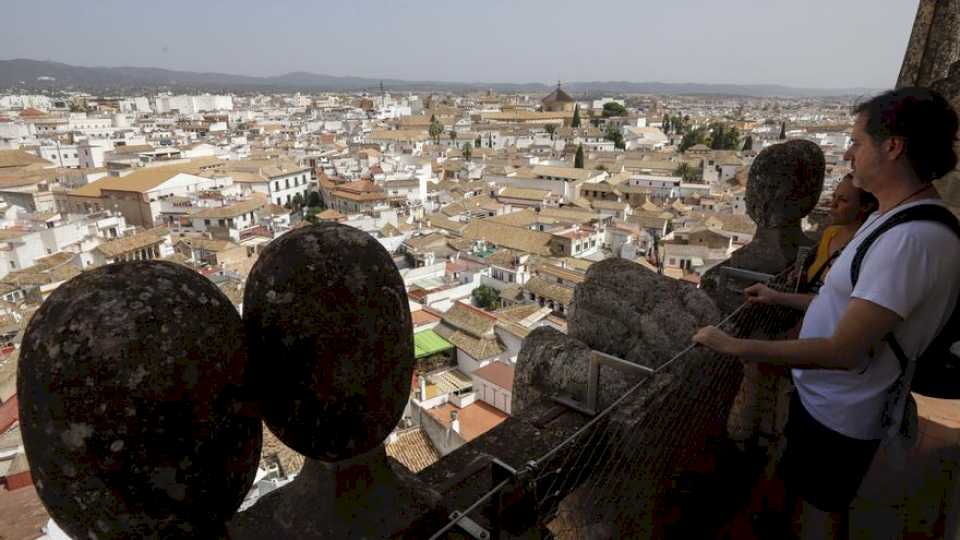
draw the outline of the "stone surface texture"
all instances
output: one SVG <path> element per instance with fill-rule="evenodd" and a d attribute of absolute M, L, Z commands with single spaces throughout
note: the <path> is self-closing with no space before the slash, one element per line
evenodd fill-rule
<path fill-rule="evenodd" d="M 261 432 L 260 421 L 246 399 L 246 356 L 241 319 L 231 303 L 207 278 L 178 265 L 155 261 L 114 264 L 81 274 L 55 290 L 31 320 L 24 336 L 18 375 L 21 426 L 34 480 L 41 498 L 55 521 L 74 538 L 213 538 L 221 535 L 224 522 L 237 510 L 253 481 L 260 452 Z"/>
<path fill-rule="evenodd" d="M 956 110 L 960 111 L 960 0 L 920 0 L 913 28 L 899 76 L 897 86 L 928 86 L 942 93 L 953 105 Z M 958 216 L 960 216 L 960 171 L 956 171 L 935 182 L 937 189 Z M 960 143 L 956 148 L 960 152 Z"/>
<path fill-rule="evenodd" d="M 670 504 L 667 496 L 674 478 L 703 459 L 708 440 L 720 437 L 741 381 L 741 363 L 697 349 L 693 349 L 652 377 L 602 421 L 602 437 L 583 440 L 571 447 L 572 456 L 562 452 L 541 467 L 546 470 L 571 466 L 578 481 L 559 485 L 566 496 L 557 504 L 558 514 L 551 527 L 559 537 L 579 537 L 584 534 L 618 537 L 659 537 L 666 533 L 662 526 L 670 520 L 657 518 Z M 598 350 L 655 369 L 688 347 L 691 335 L 700 327 L 720 321 L 721 314 L 708 295 L 689 284 L 660 276 L 634 263 L 611 258 L 593 265 L 576 291 L 568 336 L 548 328 L 535 329 L 526 339 L 518 359 L 514 390 L 514 411 L 519 417 L 553 394 L 584 400 L 591 349 Z M 641 377 L 629 376 L 610 368 L 601 368 L 599 407 L 605 408 L 637 384 Z M 585 444 L 599 445 L 584 458 L 579 453 Z"/>
<path fill-rule="evenodd" d="M 732 281 L 723 286 L 719 267 L 727 266 L 771 274 L 777 274 L 796 261 L 799 247 L 814 245 L 814 241 L 806 236 L 801 229 L 801 220 L 814 208 L 822 191 L 825 173 L 825 160 L 822 150 L 813 141 L 793 140 L 767 147 L 756 158 L 749 171 L 746 195 L 747 212 L 758 225 L 756 235 L 750 243 L 733 253 L 730 259 L 705 273 L 701 280 L 701 288 L 709 293 L 725 312 L 733 311 L 742 301 L 741 289 L 751 283 Z"/>
<path fill-rule="evenodd" d="M 677 345 L 687 341 L 699 327 L 718 321 L 721 317 L 710 298 L 692 284 L 667 278 L 624 259 L 612 258 L 593 264 L 587 272 L 585 282 L 576 288 L 569 323 L 569 335 L 590 347 L 644 366 L 656 368 L 680 350 Z"/>
<path fill-rule="evenodd" d="M 815 206 L 822 190 L 825 171 L 825 159 L 822 151 L 817 144 L 806 140 L 792 140 L 765 148 L 755 159 L 749 171 L 746 198 L 746 211 L 760 229 L 779 228 L 798 224 Z"/>
<path fill-rule="evenodd" d="M 400 419 L 410 391 L 413 366 L 412 323 L 402 279 L 387 251 L 370 235 L 342 224 L 324 223 L 294 230 L 275 240 L 264 251 L 251 272 L 244 298 L 244 321 L 262 412 L 269 429 L 286 445 L 310 458 L 333 462 L 362 454 L 381 444 Z"/>

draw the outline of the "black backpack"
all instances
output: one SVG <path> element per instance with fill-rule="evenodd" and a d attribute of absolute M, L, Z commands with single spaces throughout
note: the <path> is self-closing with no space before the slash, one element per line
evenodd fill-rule
<path fill-rule="evenodd" d="M 957 302 L 947 323 L 933 341 L 918 357 L 913 381 L 910 390 L 919 394 L 931 397 L 947 399 L 960 399 L 960 358 L 950 350 L 953 344 L 960 341 L 960 301 Z M 859 246 L 851 264 L 851 280 L 854 288 L 858 280 L 863 259 L 874 241 L 886 231 L 898 225 L 913 221 L 933 221 L 947 225 L 960 239 L 960 223 L 951 211 L 942 206 L 934 204 L 925 204 L 911 207 L 898 212 L 869 234 Z M 909 360 L 891 331 L 885 338 L 900 363 L 901 370 L 905 372 Z"/>

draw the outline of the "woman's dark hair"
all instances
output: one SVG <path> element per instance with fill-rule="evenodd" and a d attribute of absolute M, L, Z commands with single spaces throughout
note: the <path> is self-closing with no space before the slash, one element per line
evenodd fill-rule
<path fill-rule="evenodd" d="M 856 106 L 853 113 L 866 115 L 866 131 L 877 144 L 893 136 L 905 139 L 905 156 L 920 180 L 930 182 L 943 176 L 956 167 L 957 159 L 954 149 L 958 128 L 957 113 L 946 99 L 937 92 L 925 88 L 906 87 L 884 93 Z"/>

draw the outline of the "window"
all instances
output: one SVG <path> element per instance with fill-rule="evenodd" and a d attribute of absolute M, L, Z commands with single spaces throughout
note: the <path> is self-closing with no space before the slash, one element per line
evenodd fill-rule
<path fill-rule="evenodd" d="M 279 191 L 280 189 L 280 185 L 279 181 L 276 181 L 274 185 L 274 189 L 275 191 Z"/>
<path fill-rule="evenodd" d="M 209 226 L 210 224 L 210 220 L 208 219 L 204 219 L 204 224 L 205 226 Z"/>
<path fill-rule="evenodd" d="M 288 177 L 285 181 L 285 188 L 288 189 L 290 188 L 290 180 Z"/>

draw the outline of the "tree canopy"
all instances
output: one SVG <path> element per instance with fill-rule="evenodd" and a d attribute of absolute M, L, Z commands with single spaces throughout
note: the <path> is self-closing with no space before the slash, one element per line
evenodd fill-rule
<path fill-rule="evenodd" d="M 620 149 L 625 149 L 625 143 L 621 131 L 615 126 L 608 126 L 605 135 L 606 139 L 614 142 L 615 148 Z"/>
<path fill-rule="evenodd" d="M 500 293 L 495 289 L 485 285 L 481 285 L 472 291 L 472 297 L 476 305 L 484 309 L 491 310 L 496 309 L 499 299 Z"/>
<path fill-rule="evenodd" d="M 438 121 L 436 119 L 435 115 L 433 115 L 428 129 L 429 134 L 436 144 L 439 144 L 439 139 L 442 134 L 444 130 L 443 125 Z"/>
<path fill-rule="evenodd" d="M 584 169 L 584 153 L 582 144 L 579 144 L 575 156 L 574 163 L 574 167 L 580 169 Z"/>
<path fill-rule="evenodd" d="M 697 182 L 702 180 L 702 169 L 700 168 L 694 167 L 685 162 L 679 164 L 673 172 L 674 176 L 680 177 L 685 182 Z"/>
<path fill-rule="evenodd" d="M 708 135 L 707 130 L 703 127 L 698 127 L 685 132 L 678 148 L 680 152 L 684 152 L 691 147 L 701 144 L 706 144 Z"/>
<path fill-rule="evenodd" d="M 616 102 L 609 102 L 604 104 L 602 113 L 604 117 L 626 116 L 627 112 L 626 108 L 622 105 Z"/>
<path fill-rule="evenodd" d="M 472 156 L 473 148 L 471 142 L 465 142 L 462 148 L 462 152 L 463 156 L 467 161 L 471 160 Z"/>
<path fill-rule="evenodd" d="M 577 104 L 574 109 L 573 118 L 572 117 L 571 127 L 575 128 L 579 128 L 581 125 L 581 121 L 579 104 Z"/>

